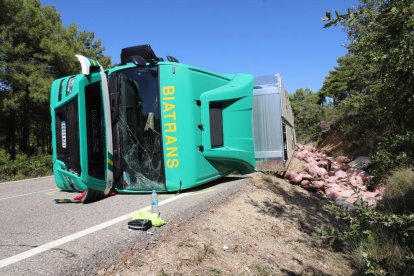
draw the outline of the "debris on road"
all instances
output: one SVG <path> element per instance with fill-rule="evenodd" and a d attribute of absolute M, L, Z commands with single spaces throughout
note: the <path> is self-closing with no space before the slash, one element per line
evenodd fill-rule
<path fill-rule="evenodd" d="M 133 220 L 150 220 L 152 224 L 152 226 L 159 227 L 160 227 L 166 224 L 166 222 L 157 214 L 145 211 L 141 211 L 133 214 L 132 219 Z"/>
<path fill-rule="evenodd" d="M 55 203 L 59 204 L 62 203 L 81 203 L 83 198 L 85 197 L 86 193 L 86 191 L 83 192 L 79 195 L 76 196 L 71 199 L 54 199 Z"/>
<path fill-rule="evenodd" d="M 54 199 L 55 203 L 59 204 L 62 203 L 92 203 L 93 201 L 84 202 L 87 191 L 83 191 L 81 194 L 76 196 L 71 199 Z M 114 190 L 110 190 L 110 192 L 104 197 L 110 197 L 116 195 L 116 194 Z M 96 200 L 97 201 L 100 199 Z"/>
<path fill-rule="evenodd" d="M 152 225 L 151 220 L 145 219 L 135 219 L 128 222 L 128 229 L 135 230 L 141 230 L 146 231 L 152 227 Z"/>
<path fill-rule="evenodd" d="M 383 197 L 384 191 L 384 186 L 382 183 L 367 187 L 366 185 L 373 177 L 360 168 L 359 164 L 369 162 L 366 158 L 361 157 L 352 162 L 347 156 L 339 156 L 335 158 L 327 156 L 326 154 L 310 146 L 306 145 L 296 144 L 296 158 L 305 163 L 299 171 L 292 171 L 286 176 L 293 185 L 299 185 L 306 190 L 318 192 L 323 194 L 330 200 L 337 204 L 345 208 L 352 208 L 355 203 L 359 201 L 365 202 L 368 206 L 376 206 L 377 202 Z"/>

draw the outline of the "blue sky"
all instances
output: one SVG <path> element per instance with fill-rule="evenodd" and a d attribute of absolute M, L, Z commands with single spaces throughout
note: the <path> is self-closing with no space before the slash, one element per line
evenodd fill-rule
<path fill-rule="evenodd" d="M 215 0 L 211 1 L 189 0 L 146 0 L 121 0 L 117 1 L 79 0 L 64 1 L 50 0 L 41 0 L 43 5 L 55 5 L 65 26 L 75 22 L 81 30 L 93 31 L 106 48 L 105 54 L 111 56 L 113 63 L 118 63 L 121 49 L 125 47 L 143 44 L 150 44 L 158 56 L 172 55 L 182 62 L 220 73 L 247 73 L 258 75 L 281 73 L 286 87 L 291 94 L 299 87 L 310 87 L 314 92 L 321 88 L 324 78 L 336 64 L 336 59 L 346 53 L 347 36 L 340 27 L 324 29 L 322 19 L 326 11 L 336 11 L 345 12 L 346 8 L 357 5 L 357 1 L 345 0 L 294 0 L 288 1 L 266 0 Z"/>

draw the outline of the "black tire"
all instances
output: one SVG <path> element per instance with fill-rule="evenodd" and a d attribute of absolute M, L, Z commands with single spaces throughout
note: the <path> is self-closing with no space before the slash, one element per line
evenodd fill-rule
<path fill-rule="evenodd" d="M 95 202 L 100 200 L 104 198 L 104 194 L 103 192 L 91 189 L 87 189 L 86 193 L 82 200 L 82 203 L 86 204 Z"/>

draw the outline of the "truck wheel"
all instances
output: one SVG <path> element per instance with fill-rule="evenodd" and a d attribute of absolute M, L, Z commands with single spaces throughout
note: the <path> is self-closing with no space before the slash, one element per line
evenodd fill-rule
<path fill-rule="evenodd" d="M 100 200 L 104 198 L 104 194 L 103 192 L 91 189 L 87 189 L 86 193 L 82 200 L 82 203 L 86 204 L 95 202 Z"/>

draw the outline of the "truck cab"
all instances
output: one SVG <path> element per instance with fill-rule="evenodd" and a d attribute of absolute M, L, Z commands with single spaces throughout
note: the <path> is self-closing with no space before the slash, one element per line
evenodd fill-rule
<path fill-rule="evenodd" d="M 82 74 L 64 77 L 52 82 L 50 107 L 52 120 L 53 167 L 56 184 L 60 189 L 70 191 L 87 191 L 90 197 L 98 197 L 108 193 L 111 188 L 120 193 L 145 193 L 155 190 L 159 192 L 170 192 L 186 189 L 206 183 L 235 171 L 246 173 L 254 172 L 255 162 L 252 128 L 253 76 L 246 74 L 221 75 L 180 63 L 172 56 L 166 61 L 156 56 L 149 45 L 124 48 L 121 53 L 121 64 L 105 70 L 95 61 L 82 56 L 77 56 L 81 64 Z"/>

